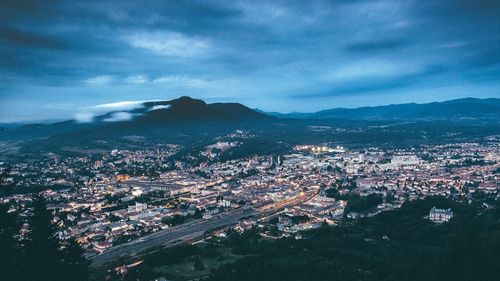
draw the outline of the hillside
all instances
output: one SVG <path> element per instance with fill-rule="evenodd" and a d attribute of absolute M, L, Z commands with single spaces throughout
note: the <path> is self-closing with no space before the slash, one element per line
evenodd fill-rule
<path fill-rule="evenodd" d="M 232 264 L 224 265 L 212 273 L 208 281 L 241 280 L 285 280 L 289 281 L 318 280 L 436 280 L 496 280 L 500 273 L 500 231 L 498 203 L 496 208 L 478 216 L 474 207 L 455 203 L 442 198 L 430 198 L 423 200 L 408 202 L 400 209 L 361 220 L 353 224 L 347 224 L 336 227 L 325 227 L 305 234 L 303 240 L 281 239 L 273 243 L 256 242 L 251 240 L 241 243 L 247 243 L 246 252 L 246 256 Z M 437 225 L 424 218 L 433 206 L 452 207 L 456 216 L 448 223 Z"/>

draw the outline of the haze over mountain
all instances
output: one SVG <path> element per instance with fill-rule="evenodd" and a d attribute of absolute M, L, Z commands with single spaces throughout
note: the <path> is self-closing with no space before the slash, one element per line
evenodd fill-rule
<path fill-rule="evenodd" d="M 133 122 L 158 124 L 190 122 L 191 123 L 195 122 L 202 123 L 214 121 L 225 122 L 231 122 L 244 121 L 250 119 L 272 119 L 271 117 L 253 110 L 239 103 L 218 103 L 208 104 L 201 100 L 184 96 L 177 99 L 166 101 L 155 101 L 145 102 L 130 110 L 115 111 L 96 117 L 94 121 L 115 122 L 124 122 L 129 121 Z"/>
<path fill-rule="evenodd" d="M 117 109 L 98 116 L 88 116 L 83 119 L 75 119 L 49 124 L 31 124 L 15 127 L 4 127 L 0 133 L 0 139 L 6 140 L 33 139 L 58 136 L 58 144 L 62 138 L 66 142 L 72 141 L 72 137 L 81 141 L 85 140 L 90 141 L 97 139 L 116 138 L 134 134 L 141 134 L 145 136 L 171 141 L 174 136 L 188 131 L 209 134 L 226 133 L 236 128 L 245 128 L 259 126 L 267 126 L 276 118 L 253 110 L 241 104 L 235 103 L 218 103 L 208 104 L 201 100 L 184 96 L 177 99 L 166 101 L 152 101 L 135 104 L 132 109 Z"/>

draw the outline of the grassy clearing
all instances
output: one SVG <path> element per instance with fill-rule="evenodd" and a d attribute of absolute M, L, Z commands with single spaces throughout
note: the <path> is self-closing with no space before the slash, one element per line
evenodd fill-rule
<path fill-rule="evenodd" d="M 230 249 L 224 248 L 221 253 L 219 257 L 213 258 L 208 258 L 200 257 L 203 265 L 204 265 L 204 269 L 200 270 L 195 269 L 194 265 L 195 263 L 195 259 L 191 258 L 179 263 L 153 268 L 157 272 L 163 274 L 172 280 L 180 281 L 189 280 L 196 280 L 209 274 L 211 269 L 217 268 L 226 263 L 232 263 L 244 257 L 243 255 L 238 255 L 232 254 Z M 197 246 L 203 247 L 202 243 Z"/>

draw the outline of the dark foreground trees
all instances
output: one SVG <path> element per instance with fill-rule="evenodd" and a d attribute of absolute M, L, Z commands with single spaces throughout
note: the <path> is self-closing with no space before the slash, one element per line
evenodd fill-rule
<path fill-rule="evenodd" d="M 57 230 L 52 221 L 52 214 L 47 208 L 45 200 L 40 196 L 36 196 L 33 201 L 30 215 L 27 221 L 27 229 L 22 236 L 20 228 L 21 224 L 19 219 L 15 212 L 9 212 L 9 205 L 5 204 L 0 206 L 0 245 L 2 248 L 0 271 L 0 280 L 6 280 L 10 281 L 21 280 L 59 281 L 68 280 L 87 280 L 89 263 L 83 256 L 83 251 L 74 240 L 60 241 L 56 235 Z"/>
<path fill-rule="evenodd" d="M 281 239 L 273 243 L 265 244 L 261 247 L 255 246 L 254 254 L 245 257 L 234 263 L 225 265 L 212 272 L 207 281 L 244 280 L 300 281 L 305 280 L 390 280 L 428 280 L 433 281 L 456 280 L 497 280 L 500 275 L 500 218 L 498 210 L 481 211 L 479 215 L 468 205 L 457 204 L 452 201 L 439 198 L 429 198 L 428 200 L 408 202 L 400 209 L 380 214 L 374 217 L 362 219 L 357 222 L 330 228 L 322 228 L 308 233 L 308 238 L 303 240 Z M 453 209 L 455 216 L 450 222 L 442 224 L 434 224 L 424 217 L 433 206 Z"/>
<path fill-rule="evenodd" d="M 1 248 L 0 257 L 0 280 L 9 281 L 16 280 L 16 273 L 17 259 L 19 251 L 19 246 L 17 242 L 19 231 L 19 224 L 17 220 L 16 212 L 9 212 L 9 205 L 5 204 L 0 204 L 0 250 Z"/>

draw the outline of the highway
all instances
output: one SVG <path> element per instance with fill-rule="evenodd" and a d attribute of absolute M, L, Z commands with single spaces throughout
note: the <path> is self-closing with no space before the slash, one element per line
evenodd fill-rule
<path fill-rule="evenodd" d="M 211 230 L 235 224 L 244 217 L 255 216 L 265 220 L 270 218 L 278 213 L 285 208 L 300 204 L 309 200 L 318 194 L 319 190 L 315 190 L 302 194 L 296 197 L 277 204 L 271 204 L 258 208 L 258 210 L 248 207 L 244 207 L 232 210 L 216 215 L 210 219 L 198 219 L 181 225 L 158 231 L 121 245 L 114 246 L 102 253 L 91 258 L 92 260 L 92 266 L 98 266 L 116 260 L 120 258 L 138 254 L 152 248 L 160 246 L 169 247 L 183 243 L 203 236 L 205 232 Z"/>
<path fill-rule="evenodd" d="M 211 219 L 200 219 L 153 233 L 127 243 L 115 246 L 92 258 L 92 266 L 98 266 L 120 258 L 140 253 L 151 248 L 159 246 L 169 247 L 203 236 L 206 231 L 223 227 L 237 223 L 241 218 L 257 215 L 258 213 L 255 209 L 248 208 L 240 208 L 232 210 L 216 215 Z"/>

